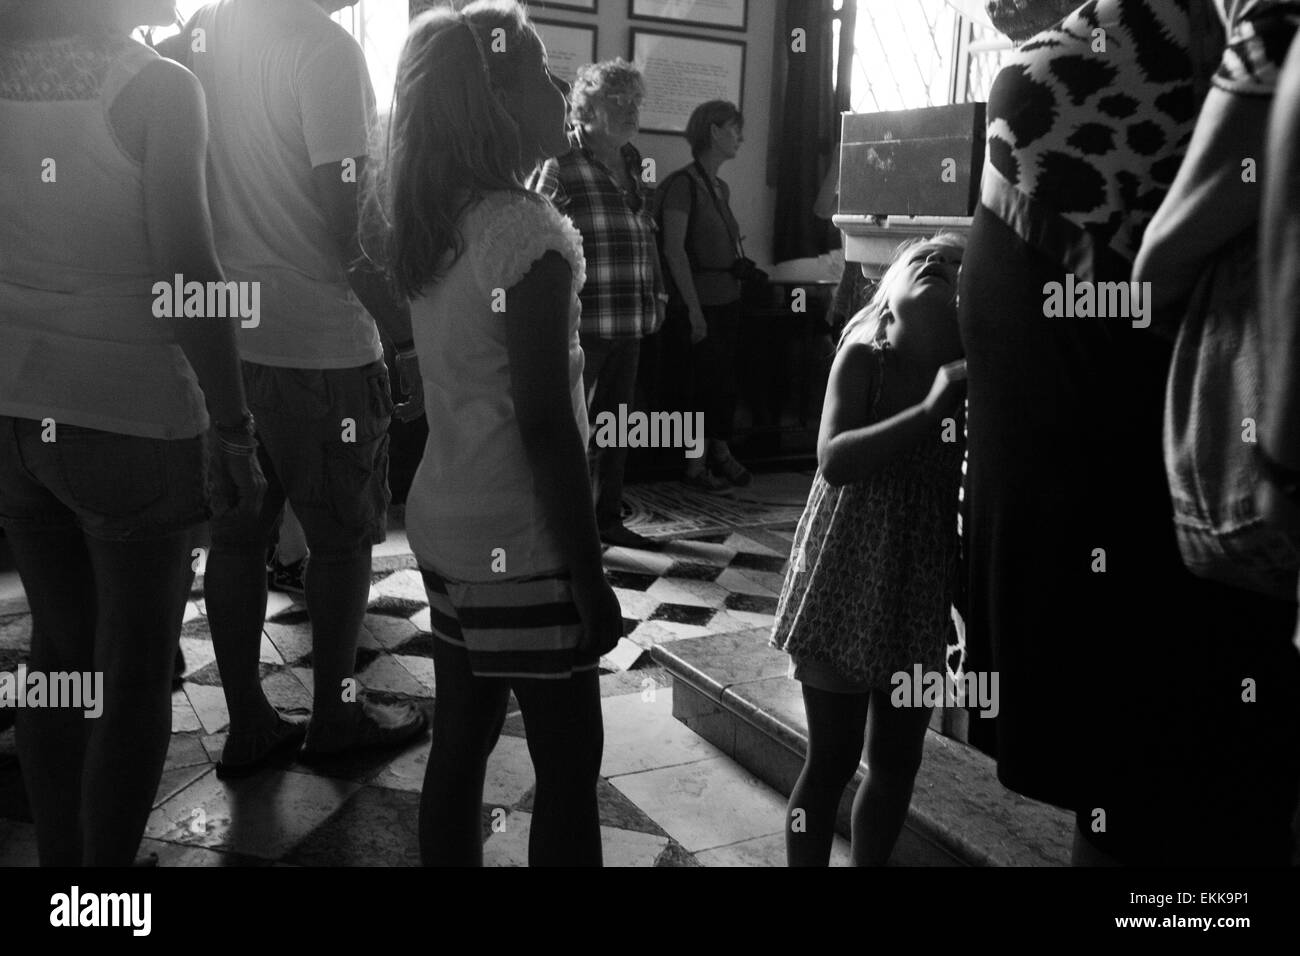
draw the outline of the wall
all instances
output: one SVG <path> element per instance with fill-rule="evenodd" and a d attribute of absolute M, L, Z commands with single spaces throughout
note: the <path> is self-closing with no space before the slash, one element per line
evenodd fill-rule
<path fill-rule="evenodd" d="M 688 23 L 677 24 L 629 19 L 629 0 L 598 0 L 596 14 L 530 4 L 531 15 L 557 22 L 595 25 L 597 29 L 597 57 L 601 60 L 630 55 L 630 29 L 637 28 L 729 40 L 743 40 L 746 44 L 742 111 L 745 117 L 745 142 L 736 159 L 724 165 L 719 174 L 731 187 L 733 210 L 739 222 L 747 253 L 764 267 L 771 263 L 775 191 L 767 185 L 767 155 L 770 138 L 775 27 L 780 0 L 750 0 L 746 32 L 713 29 Z M 654 158 L 660 179 L 691 161 L 691 155 L 684 136 L 642 133 L 635 142 L 644 156 Z"/>

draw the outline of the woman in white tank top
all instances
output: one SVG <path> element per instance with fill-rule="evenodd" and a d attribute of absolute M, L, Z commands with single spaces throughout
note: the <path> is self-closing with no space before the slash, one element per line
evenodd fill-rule
<path fill-rule="evenodd" d="M 213 249 L 204 182 L 206 123 L 201 92 L 193 75 L 128 37 L 134 24 L 170 22 L 173 4 L 157 0 L 0 0 L 0 234 L 0 517 L 32 608 L 32 656 L 10 691 L 18 704 L 18 744 L 43 865 L 131 865 L 165 764 L 170 732 L 170 681 L 192 562 L 190 530 L 209 516 L 206 464 L 210 459 L 216 507 L 256 507 L 263 487 L 239 374 L 231 319 L 204 314 L 172 319 L 160 290 L 182 275 L 186 282 L 216 283 L 223 278 Z M 49 692 L 38 702 L 33 692 L 44 681 Z"/>

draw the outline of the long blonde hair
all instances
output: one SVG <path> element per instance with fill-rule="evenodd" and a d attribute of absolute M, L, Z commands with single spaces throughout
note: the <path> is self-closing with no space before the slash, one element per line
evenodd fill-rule
<path fill-rule="evenodd" d="M 878 343 L 884 339 L 887 327 L 884 320 L 889 311 L 889 303 L 893 288 L 905 266 L 910 251 L 922 245 L 937 244 L 966 249 L 966 240 L 964 236 L 951 232 L 942 232 L 929 237 L 916 237 L 900 243 L 892 255 L 886 270 L 876 287 L 866 306 L 847 322 L 841 334 L 837 348 L 842 347 L 852 334 L 863 334 L 869 342 Z"/>
<path fill-rule="evenodd" d="M 513 0 L 479 0 L 458 13 L 445 7 L 428 10 L 413 21 L 399 64 L 387 146 L 366 187 L 366 252 L 388 271 L 399 294 L 415 299 L 425 286 L 439 278 L 448 250 L 455 261 L 463 251 L 463 240 L 457 224 L 466 207 L 487 192 L 505 190 L 547 201 L 524 187 L 521 176 L 524 146 L 520 129 L 499 96 L 517 88 L 531 52 L 540 50 L 540 42 L 522 6 Z M 497 50 L 496 38 L 504 40 L 504 53 Z"/>

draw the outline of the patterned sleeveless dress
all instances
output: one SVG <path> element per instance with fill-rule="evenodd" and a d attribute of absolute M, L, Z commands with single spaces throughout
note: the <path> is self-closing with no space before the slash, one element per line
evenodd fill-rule
<path fill-rule="evenodd" d="M 796 532 L 770 644 L 789 653 L 797 665 L 812 665 L 821 673 L 830 668 L 847 687 L 888 689 L 891 675 L 920 664 L 925 672 L 944 673 L 959 548 L 957 522 L 963 443 L 959 441 L 943 442 L 939 430 L 864 481 L 833 487 L 818 472 Z M 893 363 L 888 346 L 875 350 L 878 367 L 869 421 L 879 421 L 880 396 Z"/>

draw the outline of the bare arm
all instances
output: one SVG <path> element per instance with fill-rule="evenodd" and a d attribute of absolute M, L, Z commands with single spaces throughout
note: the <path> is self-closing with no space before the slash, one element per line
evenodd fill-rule
<path fill-rule="evenodd" d="M 1300 43 L 1293 42 L 1276 91 L 1268 136 L 1261 234 L 1261 289 L 1265 390 L 1261 442 L 1271 458 L 1292 468 L 1300 469 Z"/>
<path fill-rule="evenodd" d="M 666 209 L 663 214 L 664 232 L 664 255 L 671 275 L 686 305 L 691 312 L 700 312 L 700 305 L 688 257 L 685 250 L 685 246 L 688 218 L 686 213 Z"/>
<path fill-rule="evenodd" d="M 931 389 L 925 400 L 877 423 L 868 424 L 870 398 L 876 387 L 876 362 L 867 343 L 857 342 L 844 346 L 837 355 L 830 374 L 818 442 L 818 461 L 824 480 L 835 486 L 860 481 L 879 471 L 903 451 L 932 435 L 944 416 L 955 414 L 965 394 L 964 362 L 957 362 L 939 369 Z"/>
<path fill-rule="evenodd" d="M 584 444 L 575 418 L 569 386 L 569 338 L 568 313 L 572 271 L 560 253 L 551 250 L 538 260 L 520 282 L 506 291 L 507 345 L 510 366 L 511 394 L 525 450 L 549 524 L 556 533 L 584 628 L 582 649 L 604 654 L 617 645 L 622 632 L 621 611 L 616 597 L 604 576 Z"/>
<path fill-rule="evenodd" d="M 573 579 L 602 577 L 601 552 L 591 497 L 586 455 L 569 392 L 569 352 L 568 311 L 572 271 L 560 253 L 552 251 L 536 262 L 528 274 L 505 294 L 512 396 L 525 447 L 550 524 L 560 538 L 560 546 Z"/>
<path fill-rule="evenodd" d="M 350 286 L 391 344 L 398 345 L 409 343 L 412 338 L 409 304 L 394 297 L 386 278 L 363 254 L 358 230 L 359 214 L 359 191 L 357 183 L 364 181 L 365 157 L 357 157 L 355 170 L 346 175 L 343 162 L 326 164 L 313 169 L 313 178 L 318 202 L 338 247 L 339 260 L 347 275 Z"/>
<path fill-rule="evenodd" d="M 1134 267 L 1134 280 L 1152 282 L 1153 305 L 1160 310 L 1182 302 L 1190 293 L 1215 250 L 1257 223 L 1261 202 L 1259 182 L 1243 180 L 1245 160 L 1252 160 L 1258 177 L 1264 158 L 1264 140 L 1269 104 L 1267 98 L 1238 96 L 1212 87 L 1201 112 L 1186 157 L 1168 193 L 1148 227 Z"/>
<path fill-rule="evenodd" d="M 692 315 L 697 315 L 702 311 L 693 279 L 689 257 L 686 250 L 690 220 L 689 212 L 667 207 L 668 200 L 681 190 L 692 190 L 694 185 L 687 176 L 683 175 L 670 187 L 669 196 L 665 197 L 665 206 L 662 217 L 664 233 L 663 240 L 664 255 L 670 274 L 685 304 Z"/>
<path fill-rule="evenodd" d="M 206 187 L 207 116 L 202 90 L 196 78 L 185 69 L 165 59 L 143 69 L 135 82 L 143 84 L 141 94 L 150 107 L 145 128 L 144 179 L 146 225 L 154 274 L 169 280 L 177 273 L 194 282 L 225 281 L 215 250 Z M 234 333 L 234 318 L 176 318 L 177 340 L 196 374 L 214 422 L 224 424 L 238 423 L 247 408 Z"/>

